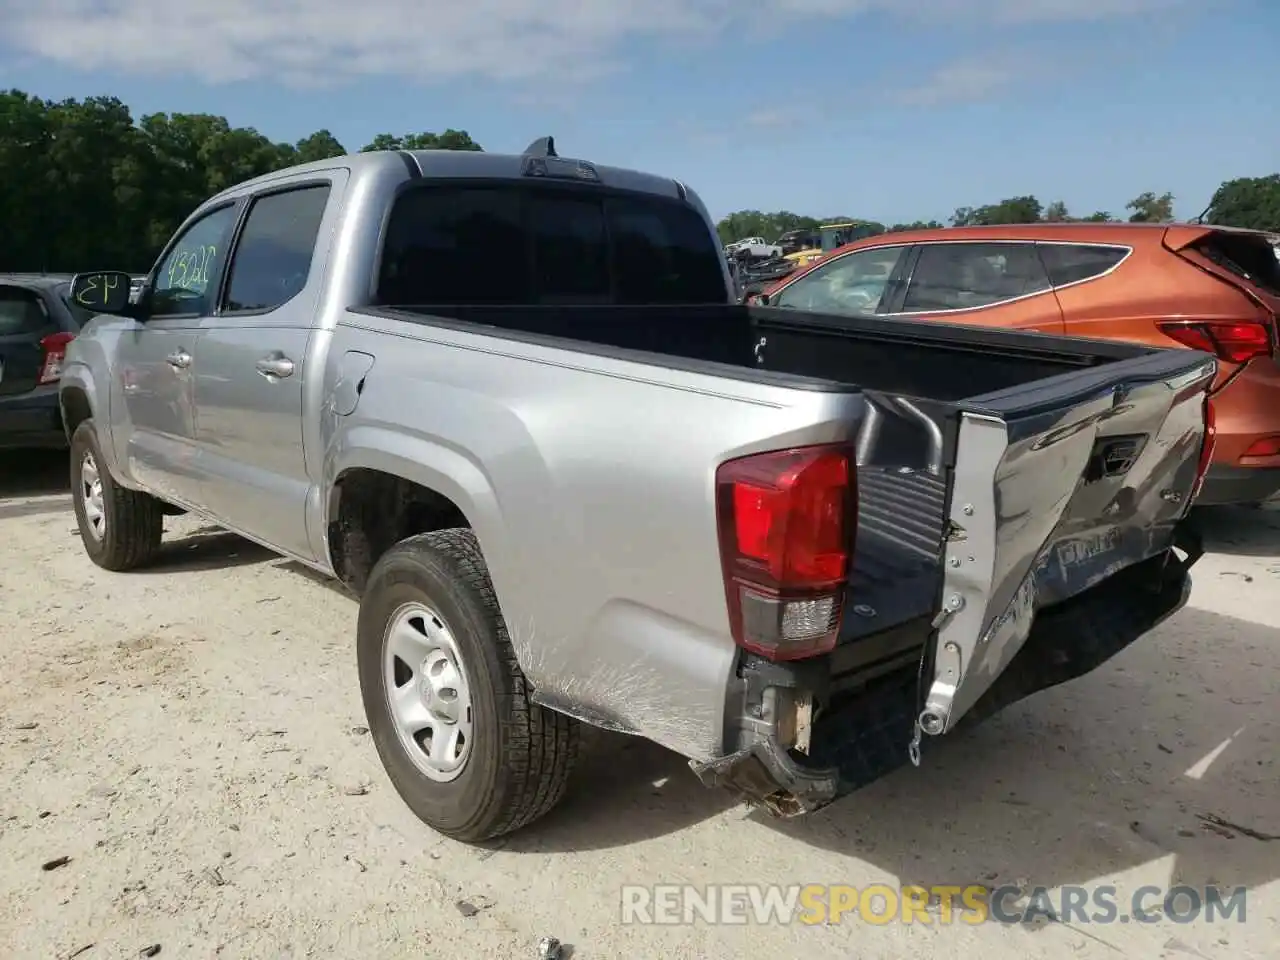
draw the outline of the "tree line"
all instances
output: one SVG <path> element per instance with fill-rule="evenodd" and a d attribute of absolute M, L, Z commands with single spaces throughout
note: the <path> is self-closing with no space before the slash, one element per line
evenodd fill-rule
<path fill-rule="evenodd" d="M 226 118 L 207 114 L 157 113 L 134 119 L 127 105 L 112 96 L 48 101 L 17 90 L 0 93 L 0 218 L 0 272 L 67 272 L 106 267 L 146 272 L 181 221 L 209 196 L 238 182 L 298 163 L 344 155 L 350 151 L 325 129 L 292 143 L 275 142 L 251 127 L 232 127 Z M 441 133 L 380 134 L 360 150 L 437 148 L 481 151 L 466 131 L 449 129 Z"/>
<path fill-rule="evenodd" d="M 1045 205 L 1033 195 L 1008 198 L 990 205 L 957 208 L 949 220 L 949 226 L 982 226 L 1047 222 L 1141 222 L 1160 223 L 1173 221 L 1173 193 L 1143 192 L 1126 205 L 1126 216 L 1116 216 L 1106 210 L 1079 217 L 1070 214 L 1064 201 L 1055 201 Z M 1231 179 L 1220 184 L 1203 216 L 1204 222 L 1280 233 L 1280 173 L 1264 177 Z M 886 224 L 847 216 L 816 218 L 785 211 L 766 213 L 756 210 L 745 210 L 730 214 L 716 225 L 721 241 L 725 244 L 756 235 L 772 241 L 785 233 L 797 230 L 815 230 L 824 223 L 858 222 L 869 226 L 874 233 L 889 233 L 909 230 L 941 228 L 945 225 L 937 221 Z"/>
<path fill-rule="evenodd" d="M 146 271 L 181 221 L 207 197 L 235 183 L 301 162 L 344 155 L 350 151 L 326 129 L 291 143 L 275 142 L 252 127 L 234 127 L 223 117 L 208 114 L 154 113 L 135 120 L 126 104 L 111 96 L 49 101 L 18 90 L 0 92 L 0 214 L 6 229 L 0 232 L 0 272 L 65 272 L 106 267 Z M 1206 221 L 1280 232 L 1280 174 L 1227 181 L 1214 193 Z M 1044 206 L 1033 196 L 1021 196 L 984 206 L 958 208 L 948 220 L 951 225 L 1018 223 L 1077 219 L 1102 222 L 1120 219 L 1103 210 L 1075 219 L 1060 200 Z M 717 226 L 723 242 L 759 235 L 771 240 L 790 230 L 813 230 L 823 223 L 857 221 L 851 216 L 815 218 L 784 211 L 774 213 L 746 210 L 728 215 Z M 439 133 L 379 134 L 359 150 L 437 148 L 482 151 L 465 130 L 449 129 Z M 1128 221 L 1164 222 L 1172 219 L 1173 195 L 1146 192 L 1127 204 Z M 938 221 L 889 224 L 862 221 L 883 232 L 943 227 Z"/>

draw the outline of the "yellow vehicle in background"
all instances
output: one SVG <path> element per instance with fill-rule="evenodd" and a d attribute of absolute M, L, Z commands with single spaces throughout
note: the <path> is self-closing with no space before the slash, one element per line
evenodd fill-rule
<path fill-rule="evenodd" d="M 786 255 L 785 259 L 792 261 L 799 267 L 826 256 L 834 250 L 846 244 L 862 238 L 877 235 L 885 231 L 880 225 L 864 221 L 852 221 L 822 225 L 819 229 L 819 245 L 805 248 Z"/>

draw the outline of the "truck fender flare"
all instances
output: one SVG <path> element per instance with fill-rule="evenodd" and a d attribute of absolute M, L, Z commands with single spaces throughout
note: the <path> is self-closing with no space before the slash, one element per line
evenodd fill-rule
<path fill-rule="evenodd" d="M 72 361 L 65 366 L 61 375 L 59 387 L 59 407 L 64 431 L 69 442 L 76 427 L 86 419 L 93 419 L 97 430 L 101 456 L 110 475 L 117 483 L 129 487 L 133 487 L 123 475 L 116 460 L 110 420 L 106 407 L 99 395 L 90 365 L 80 361 Z"/>
<path fill-rule="evenodd" d="M 345 432 L 327 455 L 324 472 L 327 495 L 324 508 L 324 527 L 326 531 L 337 516 L 340 499 L 339 481 L 344 474 L 354 469 L 369 469 L 398 477 L 447 497 L 463 514 L 477 539 L 500 603 L 509 624 L 520 611 L 510 607 L 517 602 L 512 571 L 507 562 L 511 556 L 499 501 L 490 479 L 477 463 L 463 452 L 426 437 L 407 435 L 400 430 L 392 432 L 376 426 L 362 425 Z"/>

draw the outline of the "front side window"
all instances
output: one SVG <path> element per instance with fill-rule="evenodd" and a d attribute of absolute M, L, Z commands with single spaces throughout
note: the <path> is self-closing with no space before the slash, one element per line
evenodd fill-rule
<path fill-rule="evenodd" d="M 207 214 L 189 227 L 167 253 L 156 271 L 151 298 L 150 316 L 210 315 L 213 311 L 214 284 L 226 259 L 228 242 L 236 219 L 236 207 L 230 203 Z"/>
<path fill-rule="evenodd" d="M 856 251 L 833 259 L 818 266 L 786 287 L 771 301 L 771 305 L 815 312 L 867 314 L 876 312 L 881 308 L 889 282 L 906 248 L 901 245 Z"/>
<path fill-rule="evenodd" d="M 329 185 L 323 184 L 269 194 L 256 198 L 251 206 L 231 263 L 225 306 L 227 312 L 271 310 L 281 306 L 302 291 L 308 279 L 321 223 L 330 191 Z"/>
<path fill-rule="evenodd" d="M 1032 243 L 981 243 L 939 242 L 923 245 L 908 287 L 902 312 L 925 312 L 970 309 L 988 306 L 1050 289 L 1049 279 Z"/>

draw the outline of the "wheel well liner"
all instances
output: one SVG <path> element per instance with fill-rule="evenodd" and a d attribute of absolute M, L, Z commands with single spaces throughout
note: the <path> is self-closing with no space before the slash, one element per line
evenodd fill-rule
<path fill-rule="evenodd" d="M 92 416 L 92 408 L 87 394 L 81 387 L 66 387 L 60 392 L 59 401 L 64 431 L 69 441 L 78 426 Z"/>
<path fill-rule="evenodd" d="M 471 523 L 455 502 L 441 493 L 396 475 L 370 468 L 353 468 L 343 472 L 336 480 L 327 532 L 328 544 L 334 571 L 342 582 L 358 593 L 362 592 L 371 570 L 383 553 L 399 542 L 413 535 L 451 528 L 471 528 Z"/>

